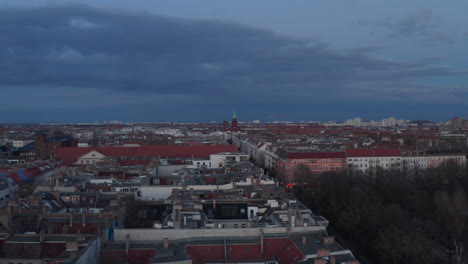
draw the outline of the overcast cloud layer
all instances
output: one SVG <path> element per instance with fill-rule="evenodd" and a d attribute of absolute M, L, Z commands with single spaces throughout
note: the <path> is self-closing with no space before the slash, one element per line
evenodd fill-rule
<path fill-rule="evenodd" d="M 0 8 L 0 89 L 3 95 L 0 122 L 41 122 L 115 120 L 134 121 L 207 121 L 228 119 L 232 108 L 237 108 L 240 119 L 248 120 L 257 119 L 268 121 L 269 117 L 291 120 L 313 120 L 342 119 L 355 116 L 378 118 L 389 115 L 407 118 L 448 119 L 454 115 L 464 115 L 464 103 L 468 98 L 467 79 L 468 71 L 436 64 L 431 60 L 414 62 L 378 59 L 371 55 L 380 47 L 363 47 L 358 49 L 336 50 L 319 41 L 287 37 L 273 32 L 219 20 L 196 20 L 94 8 L 80 5 L 68 5 L 55 7 L 25 8 Z M 360 21 L 359 25 L 388 29 L 388 37 L 416 36 L 436 32 L 430 11 L 422 11 L 400 21 Z M 446 41 L 446 37 L 441 35 L 436 41 Z M 432 57 L 438 54 L 427 54 Z"/>

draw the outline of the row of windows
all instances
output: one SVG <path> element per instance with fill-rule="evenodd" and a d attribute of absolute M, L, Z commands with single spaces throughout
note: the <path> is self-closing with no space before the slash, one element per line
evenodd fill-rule
<path fill-rule="evenodd" d="M 297 164 L 305 164 L 322 163 L 345 163 L 345 160 L 307 160 L 303 161 L 295 161 L 292 163 Z"/>
<path fill-rule="evenodd" d="M 366 158 L 356 158 L 352 159 L 348 159 L 349 162 L 354 161 L 366 161 L 366 162 L 369 160 Z M 380 161 L 389 161 L 400 160 L 400 158 L 380 158 Z M 372 158 L 374 159 L 369 159 L 370 160 L 379 160 L 379 158 Z"/>

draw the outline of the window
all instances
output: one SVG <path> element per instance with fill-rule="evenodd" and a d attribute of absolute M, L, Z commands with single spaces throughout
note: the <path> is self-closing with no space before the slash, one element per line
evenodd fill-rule
<path fill-rule="evenodd" d="M 238 228 L 238 224 L 234 224 L 234 228 Z"/>
<path fill-rule="evenodd" d="M 222 208 L 222 212 L 223 216 L 236 216 L 237 214 L 238 207 L 236 206 L 226 206 Z"/>
<path fill-rule="evenodd" d="M 241 226 L 242 228 L 246 228 L 246 224 L 242 224 Z"/>

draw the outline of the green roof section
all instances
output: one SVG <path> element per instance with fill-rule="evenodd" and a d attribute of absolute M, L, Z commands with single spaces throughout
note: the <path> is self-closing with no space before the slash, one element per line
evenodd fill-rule
<path fill-rule="evenodd" d="M 232 119 L 237 119 L 237 116 L 236 111 L 234 108 L 233 113 Z"/>

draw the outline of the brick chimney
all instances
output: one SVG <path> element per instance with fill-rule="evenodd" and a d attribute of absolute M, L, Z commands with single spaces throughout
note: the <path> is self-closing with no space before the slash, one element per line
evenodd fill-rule
<path fill-rule="evenodd" d="M 328 249 L 318 249 L 317 252 L 317 257 L 326 257 L 330 256 L 330 250 Z"/>
<path fill-rule="evenodd" d="M 76 241 L 67 241 L 66 244 L 66 251 L 71 251 L 69 252 L 77 251 L 78 249 L 78 242 Z"/>
<path fill-rule="evenodd" d="M 126 235 L 125 244 L 125 255 L 127 256 L 129 255 L 130 241 L 130 235 L 128 234 Z"/>
<path fill-rule="evenodd" d="M 324 259 L 314 259 L 314 264 L 327 264 L 327 261 Z"/>
<path fill-rule="evenodd" d="M 263 256 L 264 250 L 264 231 L 262 227 L 260 230 L 260 237 L 261 235 L 260 239 L 261 241 L 260 240 L 261 244 L 260 246 L 261 248 L 261 253 Z"/>
<path fill-rule="evenodd" d="M 334 244 L 334 237 L 332 236 L 328 236 L 330 237 L 325 237 L 324 240 L 324 244 L 327 246 Z"/>
<path fill-rule="evenodd" d="M 39 238 L 41 243 L 44 242 L 45 238 L 45 234 L 44 230 L 41 230 L 39 236 Z"/>

